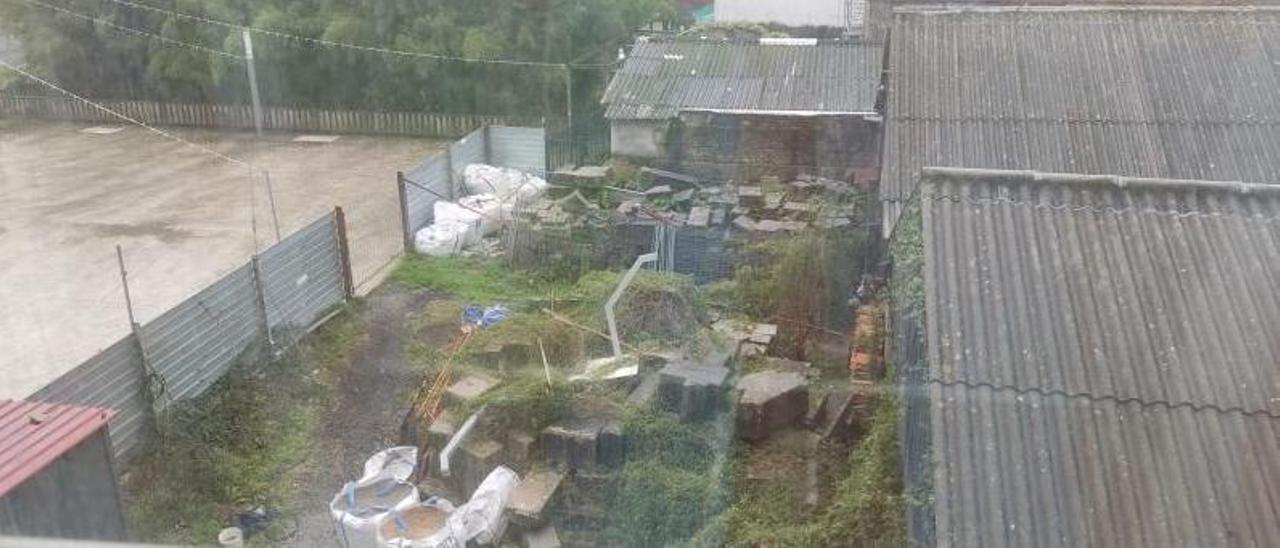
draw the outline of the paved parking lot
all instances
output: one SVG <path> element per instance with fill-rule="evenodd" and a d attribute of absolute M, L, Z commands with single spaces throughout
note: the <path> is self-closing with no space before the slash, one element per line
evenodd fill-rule
<path fill-rule="evenodd" d="M 0 398 L 24 397 L 128 333 L 128 322 L 114 246 L 123 248 L 137 320 L 146 322 L 248 260 L 256 248 L 274 242 L 275 230 L 264 179 L 250 179 L 248 169 L 133 126 L 110 134 L 85 134 L 88 124 L 61 124 L 0 119 L 0 325 Z M 269 171 L 282 236 L 290 233 L 340 204 L 347 213 L 355 276 L 368 291 L 402 245 L 395 171 L 411 168 L 439 147 L 439 141 L 346 135 L 331 143 L 295 143 L 293 134 L 276 134 L 259 141 L 249 132 L 174 130 L 180 136 Z M 257 219 L 257 245 L 251 227 Z"/>

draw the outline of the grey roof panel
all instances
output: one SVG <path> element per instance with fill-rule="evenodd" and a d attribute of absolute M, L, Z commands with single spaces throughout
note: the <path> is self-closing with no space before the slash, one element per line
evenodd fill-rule
<path fill-rule="evenodd" d="M 925 169 L 921 192 L 924 243 L 928 364 L 931 385 L 936 539 L 941 546 L 1151 546 L 1268 545 L 1280 536 L 1280 341 L 1274 326 L 1280 325 L 1280 187 L 1254 184 L 1043 174 L 1025 171 Z"/>
<path fill-rule="evenodd" d="M 662 119 L 674 117 L 683 109 L 716 109 L 817 112 L 873 112 L 879 87 L 883 47 L 878 44 L 823 42 L 810 46 L 700 41 L 651 41 L 639 41 L 619 72 L 610 83 L 603 101 L 607 105 L 606 116 L 611 119 Z"/>
<path fill-rule="evenodd" d="M 1077 8 L 985 9 L 896 12 L 889 66 L 885 169 L 881 188 L 887 233 L 896 221 L 900 202 L 911 194 L 919 169 L 926 165 L 1084 173 L 1113 173 L 1127 176 L 1280 182 L 1280 102 L 1273 99 L 1280 85 L 1280 9 L 1190 8 L 1107 9 Z"/>

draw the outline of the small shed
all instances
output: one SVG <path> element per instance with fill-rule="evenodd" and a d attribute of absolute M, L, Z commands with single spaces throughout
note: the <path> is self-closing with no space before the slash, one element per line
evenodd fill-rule
<path fill-rule="evenodd" d="M 107 540 L 126 540 L 126 526 L 107 426 L 113 411 L 98 408 L 24 401 L 0 400 L 0 535 Z"/>
<path fill-rule="evenodd" d="M 768 175 L 785 178 L 804 173 L 849 180 L 878 171 L 881 118 L 879 104 L 883 45 L 857 40 L 779 39 L 763 38 L 755 41 L 686 39 L 651 39 L 638 42 L 605 93 L 606 117 L 610 121 L 613 155 L 651 160 L 665 167 L 710 178 L 749 180 Z"/>

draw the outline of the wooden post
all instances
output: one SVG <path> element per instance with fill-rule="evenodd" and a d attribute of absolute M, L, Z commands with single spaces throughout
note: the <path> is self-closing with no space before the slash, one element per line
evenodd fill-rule
<path fill-rule="evenodd" d="M 404 175 L 402 171 L 397 171 L 397 182 L 401 219 L 404 248 L 406 253 L 413 252 L 413 241 L 414 237 L 408 210 L 407 193 L 406 185 Z"/>
<path fill-rule="evenodd" d="M 351 264 L 349 243 L 345 215 L 343 209 L 339 206 L 335 206 L 334 212 L 337 230 L 337 234 L 339 249 L 339 261 L 343 277 L 345 298 L 349 299 L 354 296 L 354 285 Z"/>

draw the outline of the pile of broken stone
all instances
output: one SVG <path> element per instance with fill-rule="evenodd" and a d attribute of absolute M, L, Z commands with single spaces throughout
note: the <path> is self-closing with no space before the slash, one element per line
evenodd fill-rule
<path fill-rule="evenodd" d="M 851 199 L 858 191 L 853 186 L 841 181 L 805 175 L 785 184 L 775 178 L 765 177 L 752 184 L 731 181 L 721 182 L 709 181 L 658 170 L 646 170 L 651 176 L 651 184 L 642 196 L 629 198 L 616 208 L 615 213 L 625 218 L 644 220 L 645 206 L 662 205 L 663 218 L 672 224 L 696 227 L 713 227 L 728 224 L 738 230 L 760 233 L 798 232 L 810 227 L 835 228 L 852 224 L 858 213 L 855 201 Z"/>
<path fill-rule="evenodd" d="M 860 191 L 847 182 L 804 174 L 789 182 L 767 176 L 751 182 L 716 181 L 660 169 L 642 168 L 644 190 L 635 190 L 609 186 L 611 174 L 608 168 L 598 166 L 587 172 L 576 171 L 558 174 L 557 185 L 575 189 L 559 198 L 545 198 L 525 209 L 524 219 L 546 226 L 598 223 L 602 220 L 600 207 L 583 197 L 582 192 L 604 189 L 612 192 L 621 202 L 610 212 L 606 212 L 610 222 L 618 224 L 660 222 L 671 225 L 697 227 L 729 226 L 739 230 L 763 234 L 797 232 L 813 226 L 828 229 L 851 225 L 859 214 L 855 197 Z"/>

